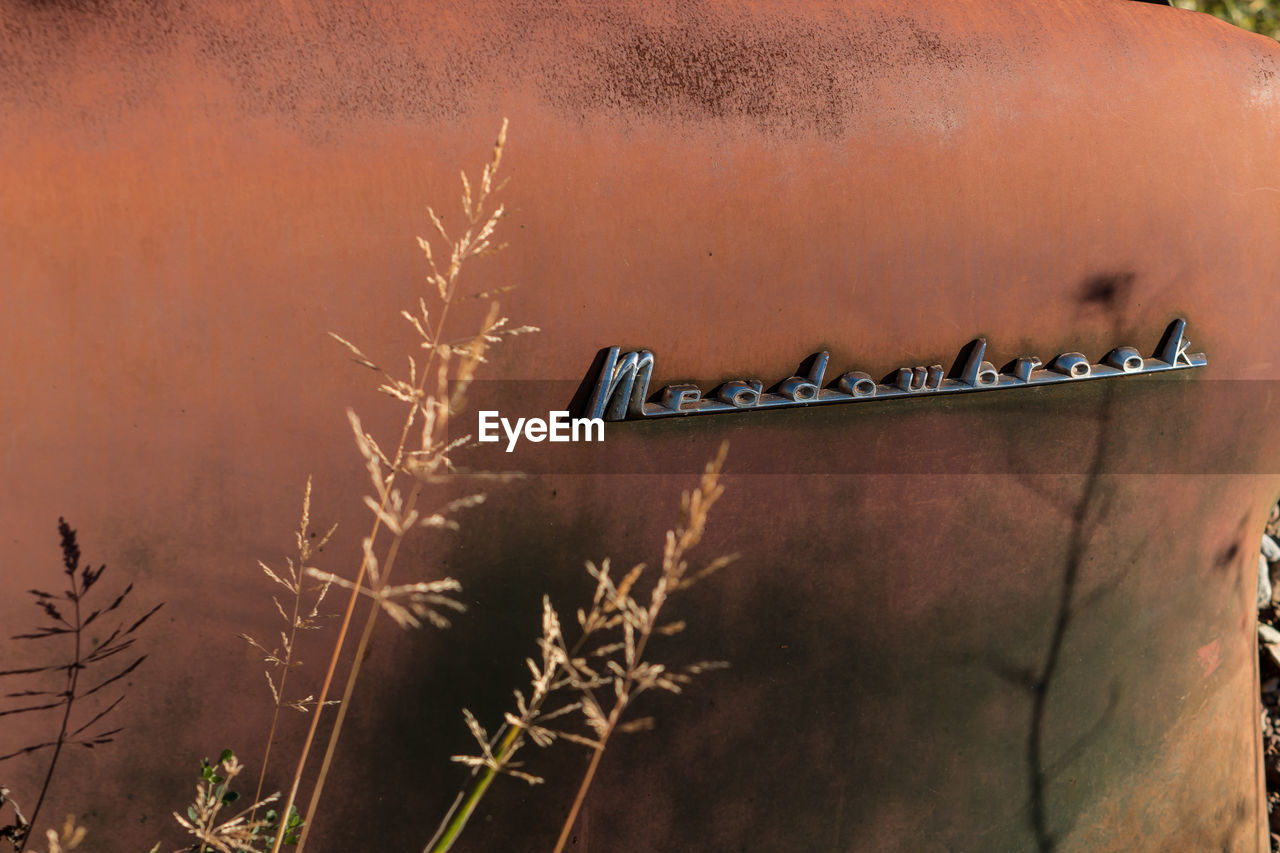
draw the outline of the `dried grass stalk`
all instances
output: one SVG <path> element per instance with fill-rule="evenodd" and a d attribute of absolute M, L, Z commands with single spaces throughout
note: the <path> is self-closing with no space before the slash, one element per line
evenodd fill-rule
<path fill-rule="evenodd" d="M 464 718 L 479 748 L 478 754 L 452 756 L 453 760 L 473 768 L 472 782 L 458 797 L 423 853 L 443 853 L 451 848 L 493 780 L 502 773 L 536 785 L 544 780 L 523 770 L 513 759 L 528 739 L 543 748 L 560 739 L 588 747 L 594 753 L 556 847 L 562 849 L 609 740 L 615 732 L 630 733 L 653 727 L 652 717 L 622 720 L 634 699 L 652 688 L 678 693 L 698 674 L 728 665 L 714 660 L 675 667 L 647 660 L 645 654 L 652 635 L 675 636 L 685 628 L 684 621 L 662 621 L 662 610 L 672 594 L 704 579 L 733 561 L 736 555 L 717 558 L 691 572 L 685 555 L 701 541 L 710 509 L 724 491 L 718 480 L 728 446 L 726 442 L 707 466 L 695 491 L 683 493 L 680 522 L 667 533 L 661 568 L 646 600 L 636 596 L 646 568 L 640 563 L 616 580 L 609 560 L 585 566 L 596 583 L 590 607 L 576 611 L 581 635 L 571 648 L 567 645 L 560 617 L 548 597 L 544 597 L 539 660 L 526 660 L 532 677 L 528 694 L 514 690 L 515 710 L 504 715 L 505 729 L 491 738 L 469 710 L 463 709 Z"/>
<path fill-rule="evenodd" d="M 272 600 L 285 628 L 280 631 L 280 643 L 268 649 L 267 644 L 243 632 L 240 637 L 263 654 L 264 674 L 272 695 L 274 708 L 254 797 L 259 799 L 264 784 L 281 709 L 286 707 L 304 713 L 308 712 L 316 703 L 314 696 L 292 698 L 285 692 L 289 673 L 303 664 L 295 655 L 299 632 L 319 629 L 320 625 L 320 608 L 330 588 L 330 582 L 321 579 L 321 583 L 309 585 L 304 582 L 304 576 L 312 576 L 317 570 L 309 564 L 315 555 L 322 551 L 336 530 L 336 523 L 318 537 L 310 531 L 310 516 L 312 480 L 309 476 L 305 489 L 299 526 L 295 534 L 297 562 L 287 557 L 285 570 L 278 573 L 260 561 L 258 565 L 269 579 L 288 593 L 289 608 L 282 605 L 278 597 L 273 595 Z"/>
<path fill-rule="evenodd" d="M 440 303 L 434 314 L 422 296 L 412 310 L 401 311 L 424 355 L 407 357 L 407 374 L 394 375 L 345 337 L 331 333 L 358 364 L 379 374 L 378 390 L 403 406 L 404 420 L 395 446 L 380 444 L 352 410 L 348 416 L 359 453 L 364 459 L 372 492 L 363 499 L 374 516 L 370 534 L 363 539 L 362 556 L 353 579 L 309 569 L 306 575 L 349 590 L 348 600 L 283 811 L 287 814 L 295 802 L 318 727 L 350 629 L 355 607 L 363 599 L 372 603 L 358 642 L 323 758 L 309 800 L 298 851 L 305 847 L 377 617 L 385 613 L 405 629 L 429 622 L 438 627 L 448 626 L 447 614 L 464 609 L 454 596 L 461 586 L 451 577 L 392 586 L 390 579 L 403 538 L 418 528 L 457 530 L 456 514 L 484 502 L 483 493 L 452 501 L 426 513 L 416 509 L 424 485 L 456 474 L 452 453 L 471 444 L 471 436 L 449 439 L 449 419 L 461 411 L 468 389 L 489 348 L 508 337 L 538 331 L 534 326 L 513 326 L 494 300 L 476 332 L 459 340 L 445 333 L 452 304 L 464 297 L 460 285 L 462 271 L 469 262 L 502 249 L 493 239 L 506 209 L 491 205 L 506 141 L 507 124 L 504 120 L 489 160 L 475 184 L 463 176 L 461 204 L 465 218 L 461 234 L 451 236 L 434 208 L 426 212 L 436 236 L 417 239 L 428 267 L 428 282 Z M 413 482 L 406 497 L 400 484 L 406 475 Z M 272 853 L 279 853 L 281 842 L 278 838 Z"/>
<path fill-rule="evenodd" d="M 263 843 L 270 839 L 264 834 L 272 825 L 271 819 L 253 819 L 257 809 L 278 799 L 278 794 L 272 794 L 224 820 L 223 809 L 237 798 L 230 789 L 232 781 L 244 770 L 242 765 L 229 750 L 224 752 L 216 764 L 204 763 L 201 781 L 197 782 L 195 798 L 184 816 L 174 811 L 174 819 L 196 839 L 196 844 L 174 853 L 203 853 L 210 849 L 219 853 L 261 853 Z M 277 838 L 283 841 L 287 832 L 277 831 Z"/>

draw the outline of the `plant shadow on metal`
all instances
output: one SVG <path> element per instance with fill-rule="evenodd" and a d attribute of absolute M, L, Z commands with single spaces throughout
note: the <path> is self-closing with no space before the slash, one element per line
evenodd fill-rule
<path fill-rule="evenodd" d="M 1018 475 L 1022 485 L 1052 506 L 1066 520 L 1056 592 L 1044 617 L 1051 628 L 1038 661 L 1030 665 L 1013 661 L 999 652 L 987 654 L 988 668 L 1026 697 L 1029 704 L 1023 759 L 1027 798 L 1021 810 L 1038 853 L 1056 852 L 1077 828 L 1078 812 L 1069 804 L 1080 792 L 1067 793 L 1078 781 L 1061 779 L 1072 765 L 1089 756 L 1102 741 L 1117 738 L 1116 713 L 1122 704 L 1122 674 L 1095 672 L 1087 680 L 1105 692 L 1105 703 L 1093 718 L 1075 718 L 1065 725 L 1051 725 L 1050 718 L 1071 709 L 1089 705 L 1080 696 L 1063 692 L 1068 687 L 1071 644 L 1089 642 L 1088 626 L 1081 624 L 1086 613 L 1105 605 L 1111 609 L 1124 606 L 1122 587 L 1130 586 L 1132 571 L 1160 533 L 1157 519 L 1147 517 L 1145 528 L 1128 540 L 1115 539 L 1108 524 L 1117 503 L 1125 497 L 1124 478 L 1114 472 L 1126 470 L 1127 455 L 1143 450 L 1134 440 L 1127 388 L 1101 383 L 1089 418 L 1092 436 L 1082 435 L 1080 444 L 1090 441 L 1078 489 L 1069 495 L 1047 489 L 1032 475 Z M 1131 271 L 1093 276 L 1082 283 L 1077 296 L 1081 314 L 1101 314 L 1110 322 L 1110 334 L 1124 336 L 1131 328 L 1127 311 L 1136 277 Z M 1192 845 L 1181 849 L 1235 849 L 1233 840 L 1248 822 L 1246 804 L 1240 801 L 1224 805 L 1233 816 L 1203 822 L 1178 842 Z M 1105 564 L 1112 569 L 1106 577 L 1086 585 L 1088 568 L 1103 545 L 1099 534 L 1110 536 L 1104 545 L 1112 549 Z M 1215 566 L 1220 570 L 1235 560 L 1235 544 Z M 1152 780 L 1150 802 L 1159 802 L 1167 795 Z M 1101 797 L 1103 778 L 1095 778 L 1085 786 Z M 1058 746 L 1068 727 L 1077 729 L 1068 744 Z M 1148 696 L 1138 701 L 1154 705 L 1162 700 Z"/>
<path fill-rule="evenodd" d="M 1079 593 L 1082 572 L 1093 538 L 1115 492 L 1106 488 L 1105 471 L 1110 460 L 1117 387 L 1106 382 L 1102 387 L 1096 415 L 1096 435 L 1081 489 L 1075 500 L 1063 502 L 1057 495 L 1046 495 L 1030 481 L 1023 483 L 1050 501 L 1070 520 L 1058 593 L 1048 645 L 1038 666 L 1025 667 L 994 657 L 989 663 L 999 676 L 1026 694 L 1031 703 L 1025 751 L 1029 821 L 1038 853 L 1051 853 L 1074 827 L 1073 821 L 1057 828 L 1051 827 L 1048 790 L 1059 774 L 1094 743 L 1113 717 L 1121 696 L 1118 681 L 1110 680 L 1106 708 L 1071 745 L 1050 760 L 1047 747 L 1047 715 L 1052 688 L 1059 675 L 1069 634 L 1079 613 L 1115 590 L 1127 575 L 1127 568 L 1082 598 Z M 1137 276 L 1131 272 L 1096 275 L 1083 282 L 1078 298 L 1082 311 L 1101 310 L 1111 317 L 1113 337 L 1125 333 L 1124 309 Z M 1145 537 L 1136 545 L 1139 551 L 1145 547 Z"/>
<path fill-rule="evenodd" d="M 104 720 L 123 702 L 125 691 L 107 704 L 102 696 L 90 705 L 88 719 L 76 725 L 73 710 L 129 676 L 147 657 L 142 654 L 123 666 L 108 659 L 131 652 L 139 628 L 164 605 L 159 603 L 128 625 L 122 621 L 100 639 L 85 637 L 86 628 L 120 610 L 134 587 L 132 582 L 106 606 L 87 611 L 86 596 L 105 571 L 105 566 L 81 565 L 81 553 L 75 532 L 61 517 L 58 524 L 67 590 L 57 594 L 35 589 L 28 591 L 49 622 L 31 632 L 15 635 L 11 639 L 38 641 L 67 636 L 75 643 L 70 657 L 63 662 L 0 671 L 0 678 L 29 679 L 27 688 L 5 694 L 4 699 L 19 699 L 19 706 L 0 709 L 0 717 L 61 710 L 61 721 L 56 737 L 0 755 L 1 761 L 50 749 L 54 750 L 29 819 L 17 812 L 16 824 L 0 828 L 0 838 L 8 839 L 18 853 L 25 849 L 47 796 L 64 747 L 77 745 L 89 749 L 110 743 L 123 727 L 108 728 Z M 44 682 L 46 675 L 64 679 L 61 687 L 52 687 Z M 102 670 L 115 671 L 105 677 L 98 675 Z M 69 613 L 65 616 L 60 608 L 70 605 Z M 85 689 L 86 680 L 93 684 Z"/>

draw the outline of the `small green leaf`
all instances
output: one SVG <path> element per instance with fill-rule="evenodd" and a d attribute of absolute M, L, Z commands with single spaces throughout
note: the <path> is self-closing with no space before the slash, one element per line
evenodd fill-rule
<path fill-rule="evenodd" d="M 234 752 L 230 749 L 224 749 L 221 754 L 218 763 L 221 764 L 226 762 L 229 760 L 234 758 Z"/>
<path fill-rule="evenodd" d="M 285 827 L 284 844 L 291 846 L 297 846 L 300 838 L 300 832 L 304 822 L 302 819 L 295 806 L 291 806 L 288 820 Z"/>

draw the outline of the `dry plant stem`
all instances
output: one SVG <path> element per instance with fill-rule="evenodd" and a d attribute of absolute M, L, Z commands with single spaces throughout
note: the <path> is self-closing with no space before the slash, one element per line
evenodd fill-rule
<path fill-rule="evenodd" d="M 358 592 L 354 591 L 348 603 L 334 648 L 311 720 L 288 796 L 281 812 L 286 821 L 295 803 L 300 782 L 310 750 L 313 745 L 320 718 L 336 668 L 346 634 L 357 599 Z M 271 853 L 278 853 L 282 845 L 284 833 L 279 831 Z M 366 565 L 363 559 L 356 580 L 357 590 L 363 581 Z M 380 524 L 375 520 L 374 530 L 375 536 Z"/>
<path fill-rule="evenodd" d="M 278 689 L 278 699 L 276 703 L 268 733 L 258 780 L 253 799 L 256 804 L 260 800 L 268 766 L 270 755 L 283 701 L 292 655 L 293 644 L 296 640 L 297 626 L 301 600 L 301 594 L 295 596 L 293 611 L 291 618 L 292 625 L 289 644 L 290 652 L 290 658 L 282 669 L 281 677 Z M 256 806 L 249 812 L 251 822 L 256 816 Z"/>
<path fill-rule="evenodd" d="M 396 477 L 404 468 L 408 438 L 417 410 L 415 402 L 410 407 L 390 468 L 390 473 L 369 539 L 370 545 L 361 561 L 308 732 L 288 797 L 281 812 L 286 820 L 296 801 L 298 788 L 350 625 L 355 606 L 368 572 L 369 560 Z M 452 254 L 446 285 L 441 287 L 442 307 L 431 338 L 436 345 L 431 347 L 414 390 L 414 398 L 420 400 L 439 353 L 442 404 L 438 409 L 431 437 L 445 433 L 448 425 L 449 401 L 447 390 L 447 352 L 441 352 L 439 344 L 451 305 L 455 297 L 462 262 L 487 246 L 487 233 L 483 229 L 474 243 L 471 230 L 451 246 Z M 359 673 L 380 608 L 375 601 L 371 607 L 349 671 L 338 713 L 310 799 L 297 847 L 297 853 L 304 850 Z M 483 220 L 482 212 L 499 165 L 508 123 L 504 119 L 490 165 L 485 168 L 482 190 L 473 208 L 470 202 L 470 188 L 464 175 L 464 208 L 473 226 Z M 394 538 L 389 548 L 381 583 L 386 584 L 404 534 L 402 530 Z M 477 339 L 479 349 L 474 351 L 477 358 L 483 351 L 484 337 L 496 312 L 496 302 Z M 406 516 L 413 512 L 422 485 L 419 479 L 410 494 L 404 512 Z M 485 226 L 490 234 L 502 212 L 500 207 Z M 284 835 L 282 831 L 277 837 L 271 853 L 279 853 Z M 431 216 L 443 236 L 443 229 L 432 211 Z M 446 281 L 437 274 L 436 281 Z"/>
<path fill-rule="evenodd" d="M 627 705 L 631 684 L 630 678 L 627 687 L 617 698 L 608 719 L 608 727 L 599 738 L 591 759 L 555 847 L 553 853 L 561 853 L 567 841 L 594 777 L 610 736 L 616 728 L 621 716 Z M 643 652 L 650 635 L 646 633 L 637 642 L 636 660 L 643 660 Z"/>
<path fill-rule="evenodd" d="M 485 767 L 480 772 L 477 780 L 468 792 L 464 792 L 455 801 L 449 812 L 447 821 L 437 831 L 437 835 L 430 840 L 424 853 L 442 853 L 449 850 L 461 834 L 479 802 L 498 773 L 494 767 Z M 500 764 L 504 762 L 509 752 L 519 736 L 520 728 L 510 726 L 495 753 L 495 761 Z"/>
<path fill-rule="evenodd" d="M 587 791 L 591 784 L 604 752 L 609 736 L 617 722 L 616 712 L 609 717 L 610 731 L 601 737 L 598 744 L 593 753 L 591 761 L 585 774 L 556 844 L 553 853 L 561 853 L 577 820 L 577 816 L 584 801 Z M 621 710 L 615 706 L 615 711 Z"/>
<path fill-rule="evenodd" d="M 69 723 L 81 666 L 82 637 L 80 613 L 80 597 L 77 593 L 74 600 L 75 614 L 75 653 L 74 664 L 69 668 L 67 692 L 67 699 L 59 733 L 51 760 L 39 794 L 29 819 L 29 825 L 32 830 L 37 826 L 36 822 L 49 787 L 61 751 L 67 740 Z M 16 853 L 22 853 L 31 835 L 29 830 Z M 75 574 L 71 575 L 73 590 L 75 585 Z"/>
<path fill-rule="evenodd" d="M 375 602 L 371 607 L 355 653 L 317 779 L 310 798 L 296 852 L 301 853 L 308 838 L 309 832 L 345 720 L 348 704 L 352 696 L 380 609 Z M 366 557 L 362 562 L 330 665 L 331 674 L 348 630 L 349 618 L 353 610 L 368 563 Z M 403 428 L 395 457 L 393 471 L 398 471 L 414 420 L 412 409 Z M 404 534 L 392 540 L 383 574 L 383 583 L 388 582 Z M 442 332 L 452 300 L 456 278 L 455 274 L 433 336 L 438 340 Z M 432 349 L 425 364 L 416 391 L 423 391 L 437 352 Z M 417 481 L 406 502 L 405 514 L 413 513 L 423 483 Z M 319 701 L 324 702 L 330 682 L 327 676 Z M 377 537 L 381 520 L 380 516 L 375 522 L 370 538 Z M 314 733 L 321 705 L 318 704 L 312 727 Z M 292 795 L 282 814 L 287 815 L 293 803 Z M 272 853 L 278 853 L 280 844 L 278 839 Z M 447 425 L 447 408 L 441 420 Z M 385 509 L 386 501 L 385 497 L 380 506 Z"/>
<path fill-rule="evenodd" d="M 432 839 L 428 843 L 423 853 L 447 853 L 464 830 L 470 818 L 492 782 L 499 774 L 501 769 L 522 743 L 522 727 L 508 725 L 505 732 L 496 733 L 490 743 L 493 748 L 494 764 L 477 769 L 472 786 L 459 793 Z M 568 653 L 568 657 L 573 658 L 579 653 L 589 638 L 589 634 L 582 634 Z M 531 704 L 531 710 L 535 713 L 541 708 L 541 700 Z"/>
<path fill-rule="evenodd" d="M 336 531 L 336 524 L 313 543 L 317 534 L 310 531 L 310 505 L 312 490 L 312 478 L 308 477 L 304 495 L 301 519 L 296 534 L 298 563 L 295 569 L 292 559 L 288 559 L 289 583 L 263 563 L 259 563 L 265 574 L 274 582 L 288 589 L 293 595 L 292 614 L 286 615 L 278 599 L 272 596 L 278 612 L 289 623 L 288 635 L 282 634 L 283 646 L 271 651 L 248 634 L 240 634 L 250 645 L 266 655 L 265 661 L 280 671 L 279 684 L 273 679 L 270 670 L 265 671 L 274 699 L 274 708 L 254 797 L 255 804 L 261 798 L 282 706 L 288 705 L 304 712 L 311 696 L 291 703 L 287 701 L 288 673 L 301 662 L 295 660 L 294 653 L 300 630 L 316 628 L 315 620 L 328 589 L 327 583 L 315 588 L 317 595 L 312 605 L 310 614 L 303 618 L 303 596 L 307 590 L 304 585 L 312 556 L 322 550 Z M 256 816 L 256 808 L 251 808 L 249 818 L 251 822 Z"/>
<path fill-rule="evenodd" d="M 263 787 L 275 732 L 280 712 L 280 704 L 276 704 L 269 729 L 258 781 L 253 799 L 256 803 L 260 798 Z M 256 816 L 256 811 L 251 811 L 250 820 Z M 282 690 L 286 679 L 282 676 L 281 685 Z"/>
<path fill-rule="evenodd" d="M 563 825 L 553 853 L 560 853 L 567 842 L 587 793 L 591 785 L 610 736 L 615 729 L 627 703 L 624 697 L 619 696 L 608 718 L 608 727 L 600 736 L 569 813 Z M 649 637 L 642 638 L 638 644 L 639 654 L 637 658 L 642 659 L 643 646 Z"/>
<path fill-rule="evenodd" d="M 313 745 L 320 720 L 339 660 L 352 617 L 367 570 L 368 559 L 363 557 L 355 578 L 355 586 L 348 601 L 320 691 L 287 798 L 281 812 L 286 821 L 296 801 L 298 790 L 310 750 Z M 381 527 L 381 514 L 377 514 L 370 535 L 370 539 L 375 539 Z M 279 831 L 271 853 L 279 853 L 285 833 Z M 407 422 L 402 433 L 401 444 L 403 448 L 412 425 Z M 306 836 L 305 825 L 303 835 L 299 840 L 298 851 L 301 851 Z M 381 508 L 385 509 L 385 499 Z"/>
<path fill-rule="evenodd" d="M 259 776 L 253 799 L 255 803 L 260 800 L 272 747 L 274 736 L 277 726 L 280 713 L 281 703 L 277 703 L 274 709 L 272 718 L 268 733 Z M 287 668 L 281 677 L 280 689 L 282 693 L 287 679 Z M 252 810 L 250 814 L 251 821 L 256 815 L 256 810 Z M 295 617 L 296 619 L 297 608 L 295 604 Z"/>
<path fill-rule="evenodd" d="M 296 802 L 298 789 L 336 670 L 368 567 L 368 557 L 363 556 L 342 620 L 295 773 L 288 796 L 281 812 L 286 821 Z M 403 427 L 396 456 L 399 461 L 406 445 L 413 423 L 412 410 Z M 297 853 L 301 853 L 307 837 L 310 821 L 318 795 L 314 794 L 308 810 L 308 817 L 297 845 Z M 339 709 L 339 717 L 330 741 L 332 746 L 340 730 L 340 721 L 345 720 L 346 702 L 350 693 L 349 689 L 344 692 L 344 699 Z M 376 514 L 369 538 L 375 542 L 382 525 L 382 511 Z M 418 389 L 423 390 L 435 352 L 429 354 Z M 279 853 L 285 833 L 278 833 L 271 853 Z M 323 787 L 324 775 L 323 771 L 317 782 L 317 792 Z M 353 670 L 358 671 L 360 660 L 359 654 L 353 664 Z M 379 510 L 385 510 L 388 498 L 383 498 Z M 326 751 L 325 771 L 327 768 L 331 748 Z M 410 505 L 416 498 L 416 487 L 410 499 Z M 377 612 L 376 603 L 371 612 L 371 619 Z M 348 687 L 354 682 L 349 678 Z"/>
<path fill-rule="evenodd" d="M 717 481 L 727 450 L 727 442 L 722 444 L 716 456 L 708 465 L 697 490 L 685 494 L 684 505 L 686 516 L 676 530 L 668 532 L 667 546 L 664 550 L 662 571 L 647 608 L 647 617 L 641 624 L 634 641 L 634 648 L 628 648 L 626 674 L 614 682 L 614 703 L 606 721 L 596 731 L 597 736 L 592 758 L 580 785 L 553 852 L 562 853 L 574 826 L 610 737 L 618 727 L 622 715 L 633 697 L 645 689 L 646 681 L 636 679 L 645 660 L 644 652 L 657 624 L 658 616 L 670 593 L 677 590 L 685 580 L 685 553 L 701 540 L 708 511 L 723 489 Z M 721 562 L 714 562 L 706 571 L 713 571 Z M 590 697 L 589 687 L 584 693 Z"/>
<path fill-rule="evenodd" d="M 380 609 L 376 604 L 371 607 L 358 642 L 354 658 L 344 689 L 343 695 L 313 792 L 309 801 L 299 841 L 297 853 L 301 853 L 319 803 L 358 676 L 369 645 Z M 382 583 L 388 583 L 404 536 L 402 532 L 392 540 L 382 572 Z M 414 511 L 423 483 L 418 479 L 406 502 L 404 513 L 408 515 Z M 434 336 L 439 339 L 453 296 L 452 284 Z M 436 424 L 438 429 L 443 434 L 448 422 L 448 408 L 444 407 Z M 408 431 L 407 422 L 396 457 L 397 462 L 401 459 Z M 418 390 L 422 390 L 432 362 L 430 357 L 423 371 L 422 384 Z M 352 595 L 359 592 L 358 587 Z"/>
<path fill-rule="evenodd" d="M 301 853 L 313 821 L 352 696 L 380 609 L 375 602 L 371 607 L 356 648 L 355 656 L 350 669 L 343 693 L 318 776 L 309 801 L 297 849 Z M 393 541 L 389 549 L 383 576 L 384 581 L 388 578 L 395 561 L 403 536 L 398 536 Z M 415 485 L 406 503 L 406 513 L 414 511 L 421 483 Z"/>
<path fill-rule="evenodd" d="M 279 688 L 278 700 L 275 705 L 271 722 L 267 736 L 259 777 L 253 799 L 255 805 L 260 799 L 265 779 L 275 732 L 277 727 L 282 703 L 280 700 L 284 695 L 289 667 L 287 663 L 283 668 Z M 292 626 L 290 637 L 290 649 L 296 636 L 296 626 L 300 609 L 301 595 L 295 595 L 293 611 L 290 619 Z M 250 821 L 256 817 L 256 804 L 250 813 Z"/>

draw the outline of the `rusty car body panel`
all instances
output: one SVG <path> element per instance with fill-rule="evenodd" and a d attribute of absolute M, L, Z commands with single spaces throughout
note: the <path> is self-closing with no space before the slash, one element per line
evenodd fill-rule
<path fill-rule="evenodd" d="M 521 416 L 564 407 L 606 346 L 658 353 L 654 385 L 787 375 L 811 352 L 874 374 L 951 359 L 969 339 L 986 337 L 992 362 L 1077 349 L 1095 359 L 1121 343 L 1150 348 L 1173 318 L 1184 317 L 1205 369 L 1062 388 L 610 425 L 603 444 L 480 449 L 472 463 L 531 474 L 495 492 L 474 525 L 411 551 L 462 579 L 471 613 L 443 635 L 380 628 L 331 786 L 353 802 L 321 810 L 319 850 L 420 849 L 462 778 L 447 757 L 468 747 L 460 707 L 497 720 L 531 650 L 544 591 L 571 610 L 584 594 L 584 559 L 655 560 L 680 491 L 725 437 L 732 447 L 706 550 L 743 553 L 737 565 L 689 594 L 687 648 L 733 666 L 651 706 L 658 728 L 611 745 L 573 841 L 578 850 L 1091 851 L 1267 849 L 1252 606 L 1256 539 L 1280 485 L 1277 151 L 1280 147 L 1280 47 L 1197 14 L 1120 0 L 990 3 L 571 2 L 186 4 L 15 1 L 0 5 L 0 238 L 5 589 L 32 586 L 53 555 L 53 519 L 68 516 L 97 556 L 169 606 L 118 752 L 89 757 L 47 813 L 96 814 L 91 832 L 133 850 L 154 843 L 195 758 L 231 745 L 253 751 L 270 710 L 234 633 L 274 618 L 254 562 L 287 549 L 302 483 L 314 472 L 317 513 L 340 524 L 335 553 L 359 553 L 361 467 L 341 411 L 351 404 L 375 427 L 391 418 L 326 330 L 395 356 L 424 273 L 413 237 L 429 229 L 424 206 L 451 209 L 459 167 L 481 163 L 502 117 L 509 117 L 506 251 L 485 261 L 484 285 L 517 284 L 503 311 L 542 330 L 497 352 L 476 401 Z M 582 770 L 581 754 L 538 756 L 547 785 L 497 784 L 467 834 L 468 849 L 549 849 Z M 0 625 L 17 624 L 28 604 L 0 599 Z"/>

